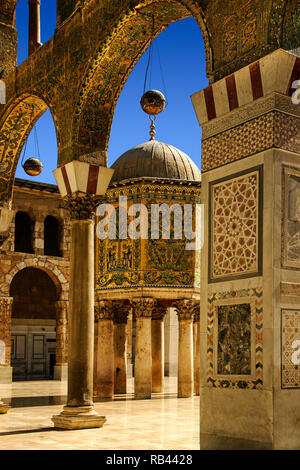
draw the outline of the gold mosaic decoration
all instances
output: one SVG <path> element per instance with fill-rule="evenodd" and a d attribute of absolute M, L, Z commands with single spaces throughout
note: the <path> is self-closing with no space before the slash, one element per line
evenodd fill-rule
<path fill-rule="evenodd" d="M 125 240 L 102 240 L 96 239 L 96 289 L 115 289 L 146 286 L 175 287 L 190 287 L 200 288 L 200 269 L 199 252 L 185 250 L 186 239 L 169 239 L 152 240 L 150 230 L 150 214 L 149 216 L 149 238 L 145 240 L 133 240 L 129 238 Z M 147 207 L 149 215 L 151 204 L 161 204 L 166 203 L 170 206 L 174 204 L 192 204 L 199 203 L 200 188 L 195 186 L 149 183 L 144 182 L 120 187 L 111 187 L 107 193 L 107 202 L 118 208 L 118 196 L 128 196 L 128 207 L 133 203 L 142 203 Z"/>

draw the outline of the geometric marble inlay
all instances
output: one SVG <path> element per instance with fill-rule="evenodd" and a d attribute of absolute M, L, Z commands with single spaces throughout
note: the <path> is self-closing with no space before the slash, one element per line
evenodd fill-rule
<path fill-rule="evenodd" d="M 211 183 L 210 188 L 210 212 L 211 216 L 210 225 L 210 261 L 209 265 L 210 277 L 210 282 L 219 281 L 229 278 L 246 277 L 258 274 L 260 267 L 261 253 L 260 246 L 260 237 L 261 199 L 260 195 L 261 185 L 260 168 L 254 170 L 229 179 Z"/>
<path fill-rule="evenodd" d="M 282 310 L 281 333 L 281 342 L 282 346 L 281 357 L 281 384 L 283 389 L 294 388 L 300 388 L 300 355 L 299 351 L 300 347 L 300 310 L 293 310 L 286 309 Z"/>

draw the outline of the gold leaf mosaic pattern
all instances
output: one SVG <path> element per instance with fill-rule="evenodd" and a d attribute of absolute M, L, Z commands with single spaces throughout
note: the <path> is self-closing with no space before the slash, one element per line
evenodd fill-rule
<path fill-rule="evenodd" d="M 300 388 L 300 364 L 298 365 L 293 363 L 293 355 L 295 352 L 297 357 L 297 349 L 292 347 L 294 341 L 300 340 L 300 310 L 282 310 L 282 357 L 281 374 L 282 388 Z"/>
<path fill-rule="evenodd" d="M 258 271 L 258 232 L 259 200 L 259 169 L 250 173 L 212 185 L 211 190 L 211 204 L 212 208 L 211 215 L 211 280 L 232 276 L 244 274 L 254 273 Z"/>

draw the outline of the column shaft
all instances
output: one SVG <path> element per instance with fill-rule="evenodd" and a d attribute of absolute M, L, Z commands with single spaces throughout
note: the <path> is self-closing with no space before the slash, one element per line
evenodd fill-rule
<path fill-rule="evenodd" d="M 127 373 L 126 340 L 126 323 L 115 323 L 114 328 L 114 356 L 115 362 L 114 393 L 116 394 L 127 394 Z"/>
<path fill-rule="evenodd" d="M 200 394 L 200 315 L 196 316 L 196 313 L 195 316 L 193 326 L 193 334 L 194 340 L 193 344 L 194 360 L 194 392 L 198 397 Z"/>
<path fill-rule="evenodd" d="M 157 393 L 162 393 L 164 389 L 164 319 L 166 312 L 166 308 L 158 306 L 154 310 L 152 315 L 151 330 L 152 343 L 151 347 L 152 351 L 152 392 Z"/>
<path fill-rule="evenodd" d="M 68 302 L 64 300 L 62 301 L 57 301 L 56 304 L 56 363 L 54 369 L 54 380 L 67 380 L 67 373 L 68 351 L 68 317 L 67 319 Z"/>
<path fill-rule="evenodd" d="M 191 397 L 193 394 L 193 329 L 192 322 L 188 320 L 179 320 L 179 336 L 178 359 L 178 397 L 180 398 Z"/>
<path fill-rule="evenodd" d="M 177 312 L 179 322 L 178 353 L 178 398 L 185 398 L 193 396 L 194 380 L 193 335 L 193 317 L 195 306 L 197 305 L 195 301 L 189 300 L 182 300 L 177 302 L 176 302 L 174 306 Z"/>
<path fill-rule="evenodd" d="M 0 300 L 0 383 L 11 383 L 12 379 L 12 369 L 10 365 L 11 345 L 11 322 L 12 306 L 13 298 L 9 297 L 1 297 Z"/>
<path fill-rule="evenodd" d="M 114 329 L 112 317 L 110 318 L 106 316 L 105 318 L 99 319 L 96 325 L 97 334 L 96 351 L 96 367 L 94 377 L 94 396 L 97 396 L 101 398 L 112 398 L 114 391 Z M 109 309 L 109 306 L 104 308 Z"/>
<path fill-rule="evenodd" d="M 154 305 L 154 299 L 143 299 L 143 298 L 133 302 L 134 308 L 134 314 L 136 318 L 136 333 L 135 356 L 135 399 L 142 399 L 151 398 L 152 384 L 152 366 L 151 343 L 151 316 Z"/>
<path fill-rule="evenodd" d="M 84 406 L 93 404 L 93 372 L 92 368 L 93 364 L 94 312 L 94 241 L 93 224 L 92 220 L 74 220 L 72 224 L 71 274 L 71 290 L 70 294 L 71 302 L 71 314 L 72 318 L 71 322 L 68 376 L 68 406 Z"/>

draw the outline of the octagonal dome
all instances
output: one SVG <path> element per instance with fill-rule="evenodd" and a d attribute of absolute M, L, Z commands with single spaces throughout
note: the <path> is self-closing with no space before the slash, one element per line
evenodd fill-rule
<path fill-rule="evenodd" d="M 115 171 L 112 178 L 111 183 L 116 183 L 125 180 L 134 179 L 144 177 L 149 177 L 159 179 L 181 180 L 188 181 L 201 181 L 201 174 L 199 169 L 190 158 L 185 153 L 171 145 L 154 140 L 150 140 L 135 147 L 127 151 L 116 160 L 112 167 Z"/>

